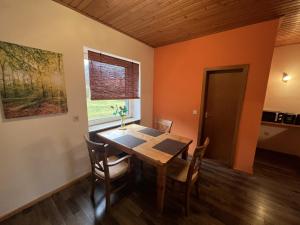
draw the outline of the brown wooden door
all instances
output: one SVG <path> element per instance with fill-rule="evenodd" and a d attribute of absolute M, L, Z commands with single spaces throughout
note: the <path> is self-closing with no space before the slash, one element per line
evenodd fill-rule
<path fill-rule="evenodd" d="M 206 78 L 206 88 L 205 95 L 203 127 L 202 137 L 204 138 L 208 136 L 211 141 L 208 147 L 206 157 L 221 161 L 231 166 L 233 159 L 233 153 L 235 149 L 237 131 L 239 123 L 240 113 L 242 106 L 245 89 L 245 85 L 247 77 L 243 69 L 239 69 L 217 70 L 208 71 Z"/>

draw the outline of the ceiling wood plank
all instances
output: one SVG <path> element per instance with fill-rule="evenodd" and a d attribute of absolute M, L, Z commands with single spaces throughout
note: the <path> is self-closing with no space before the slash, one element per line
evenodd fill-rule
<path fill-rule="evenodd" d="M 96 20 L 126 34 L 151 46 L 156 47 L 224 31 L 235 28 L 276 18 L 282 17 L 282 21 L 277 35 L 276 45 L 280 45 L 291 44 L 300 42 L 300 1 L 292 0 L 189 0 L 120 0 L 54 0 Z"/>

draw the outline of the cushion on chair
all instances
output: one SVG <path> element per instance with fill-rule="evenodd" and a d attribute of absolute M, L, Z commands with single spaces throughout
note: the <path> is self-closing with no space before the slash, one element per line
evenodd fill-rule
<path fill-rule="evenodd" d="M 190 163 L 189 161 L 178 158 L 174 158 L 170 164 L 168 165 L 167 172 L 167 176 L 172 179 L 181 182 L 186 182 Z M 197 175 L 197 173 L 195 173 L 192 178 L 193 179 L 195 179 Z"/>
<path fill-rule="evenodd" d="M 122 176 L 127 173 L 128 169 L 128 163 L 124 161 L 120 162 L 120 163 L 113 166 L 110 166 L 109 169 L 110 178 L 113 179 L 117 178 L 121 176 Z M 99 169 L 97 169 L 98 166 L 96 165 L 95 171 L 97 175 L 104 178 L 105 177 L 104 172 Z M 119 159 L 115 156 L 111 156 L 107 158 L 108 162 L 110 162 L 118 160 Z M 101 166 L 103 166 L 103 162 L 100 162 Z"/>

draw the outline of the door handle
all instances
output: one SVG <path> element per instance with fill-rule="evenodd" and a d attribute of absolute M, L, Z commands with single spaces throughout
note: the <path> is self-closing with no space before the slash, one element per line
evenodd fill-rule
<path fill-rule="evenodd" d="M 207 119 L 209 117 L 208 112 L 205 112 L 205 119 Z"/>
<path fill-rule="evenodd" d="M 212 116 L 210 113 L 206 112 L 205 111 L 205 116 L 204 114 L 205 119 L 211 118 Z"/>

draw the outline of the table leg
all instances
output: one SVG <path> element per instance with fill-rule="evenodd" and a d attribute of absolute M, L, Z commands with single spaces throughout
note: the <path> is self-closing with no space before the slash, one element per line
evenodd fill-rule
<path fill-rule="evenodd" d="M 157 167 L 157 205 L 159 212 L 161 212 L 162 214 L 164 207 L 164 202 L 166 186 L 166 166 L 159 166 L 161 167 Z"/>
<path fill-rule="evenodd" d="M 182 155 L 182 159 L 187 160 L 188 154 L 188 147 L 187 147 L 183 150 Z"/>

